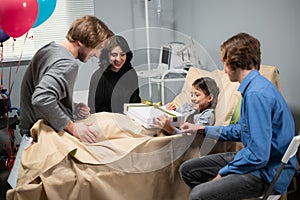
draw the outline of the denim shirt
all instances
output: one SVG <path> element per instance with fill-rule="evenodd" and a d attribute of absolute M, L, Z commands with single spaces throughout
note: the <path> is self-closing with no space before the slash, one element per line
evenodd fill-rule
<path fill-rule="evenodd" d="M 240 118 L 237 124 L 232 124 L 228 126 L 207 126 L 205 130 L 207 137 L 213 138 L 222 141 L 233 141 L 242 142 L 244 146 L 236 155 L 233 161 L 222 168 L 219 172 L 220 176 L 225 176 L 229 174 L 241 174 L 250 173 L 262 179 L 268 183 L 270 183 L 275 175 L 277 170 L 280 166 L 281 160 L 288 146 L 295 134 L 293 117 L 283 97 L 274 85 L 260 74 L 257 70 L 253 70 L 242 81 L 238 89 L 243 97 L 242 101 Z M 296 170 L 296 159 L 294 156 L 285 166 L 281 174 L 274 187 L 275 190 L 280 193 L 285 193 L 290 182 Z"/>

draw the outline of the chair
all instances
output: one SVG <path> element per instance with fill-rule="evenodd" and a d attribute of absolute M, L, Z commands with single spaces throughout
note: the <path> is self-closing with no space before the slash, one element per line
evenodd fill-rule
<path fill-rule="evenodd" d="M 264 195 L 262 199 L 261 197 L 260 199 L 265 200 L 276 200 L 280 198 L 280 195 L 270 195 L 276 182 L 282 171 L 285 165 L 288 163 L 289 159 L 293 157 L 296 153 L 300 145 L 300 135 L 297 135 L 296 137 L 295 135 L 288 147 L 281 161 L 281 164 L 279 168 L 276 173 L 276 174 L 271 183 L 267 191 Z"/>

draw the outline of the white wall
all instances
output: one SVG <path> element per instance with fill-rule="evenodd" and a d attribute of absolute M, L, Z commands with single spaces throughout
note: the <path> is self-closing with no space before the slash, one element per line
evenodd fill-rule
<path fill-rule="evenodd" d="M 183 34 L 190 35 L 208 51 L 208 52 L 220 69 L 223 63 L 220 62 L 219 47 L 221 43 L 231 36 L 239 32 L 244 31 L 254 35 L 261 41 L 262 55 L 262 64 L 275 65 L 279 68 L 281 85 L 283 90 L 283 94 L 294 115 L 296 123 L 296 130 L 300 130 L 300 93 L 298 87 L 300 84 L 298 77 L 300 73 L 300 69 L 298 66 L 298 48 L 300 44 L 300 12 L 298 12 L 300 5 L 300 0 L 250 0 L 228 0 L 224 1 L 220 0 L 161 0 L 161 11 L 159 16 L 157 10 L 158 0 L 152 0 L 148 2 L 149 8 L 149 25 L 152 27 L 160 27 L 162 32 L 173 30 Z M 95 0 L 95 15 L 101 19 L 116 33 L 122 33 L 132 30 L 139 30 L 144 31 L 145 23 L 145 15 L 144 0 Z M 81 67 L 79 72 L 78 81 L 75 86 L 75 90 L 87 90 L 91 74 L 97 68 L 97 64 L 94 60 Z M 145 36 L 136 37 L 129 42 L 133 50 L 137 50 L 134 57 L 134 61 L 139 67 L 148 62 L 147 61 L 145 49 L 134 49 L 140 47 L 136 44 L 140 41 L 145 42 Z M 21 66 L 18 73 L 15 78 L 15 82 L 11 97 L 14 105 L 19 106 L 19 87 L 26 66 Z M 168 38 L 162 38 L 156 33 L 154 38 L 151 34 L 151 44 L 172 41 L 172 35 Z M 151 62 L 158 62 L 158 52 L 151 52 Z M 7 70 L 4 74 L 8 74 Z M 5 67 L 6 70 L 10 69 Z"/>
<path fill-rule="evenodd" d="M 219 48 L 220 44 L 231 36 L 239 32 L 247 32 L 255 36 L 261 41 L 262 57 L 262 64 L 278 66 L 280 74 L 280 78 L 283 94 L 287 102 L 293 113 L 296 124 L 296 130 L 300 130 L 300 93 L 298 87 L 300 84 L 298 77 L 300 73 L 300 69 L 298 66 L 298 47 L 300 44 L 300 12 L 298 12 L 300 5 L 299 0 L 238 0 L 190 0 L 186 1 L 180 0 L 162 0 L 160 20 L 158 20 L 156 9 L 158 0 L 152 0 L 149 2 L 150 26 L 162 27 L 174 30 L 191 36 L 206 49 L 220 69 L 224 67 L 220 61 Z M 107 1 L 103 0 L 97 0 L 95 3 L 95 12 L 97 16 L 107 22 L 114 32 L 118 33 L 130 29 L 145 27 L 144 0 L 132 0 L 128 1 L 118 0 Z M 141 56 L 139 63 L 145 62 L 146 57 Z"/>
<path fill-rule="evenodd" d="M 280 76 L 280 80 L 284 96 L 289 106 L 293 113 L 296 124 L 296 130 L 300 130 L 300 94 L 299 89 L 300 81 L 299 77 L 300 71 L 299 63 L 300 25 L 299 21 L 300 17 L 300 1 L 298 0 L 238 0 L 228 0 L 224 1 L 216 0 L 192 0 L 186 1 L 178 0 L 174 0 L 174 13 L 175 29 L 182 32 L 190 34 L 205 47 L 218 65 L 222 68 L 219 51 L 220 44 L 233 35 L 239 32 L 247 32 L 253 35 L 259 39 L 261 43 L 262 57 L 262 64 L 278 66 Z"/>

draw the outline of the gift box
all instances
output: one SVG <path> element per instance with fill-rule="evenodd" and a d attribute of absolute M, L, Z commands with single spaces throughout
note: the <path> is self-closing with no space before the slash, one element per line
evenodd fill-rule
<path fill-rule="evenodd" d="M 182 114 L 172 110 L 168 110 L 163 107 L 164 106 L 159 106 L 150 104 L 138 103 L 127 103 L 129 104 L 124 104 L 124 114 L 128 115 L 129 117 L 138 122 L 146 128 L 153 128 L 150 126 L 153 122 L 153 118 L 161 116 L 163 115 L 167 115 L 169 116 L 171 125 L 177 127 L 181 126 L 184 122 L 184 117 Z"/>

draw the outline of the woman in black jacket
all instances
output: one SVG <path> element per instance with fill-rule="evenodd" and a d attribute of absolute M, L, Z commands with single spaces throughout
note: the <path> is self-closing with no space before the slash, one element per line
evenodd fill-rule
<path fill-rule="evenodd" d="M 89 93 L 88 104 L 90 108 L 90 113 L 101 112 L 106 112 L 123 113 L 124 103 L 140 103 L 141 101 L 139 94 L 138 78 L 135 69 L 132 67 L 131 62 L 133 55 L 126 40 L 122 36 L 116 35 L 111 38 L 106 47 L 102 51 L 100 56 L 99 69 L 95 71 L 91 78 L 89 89 Z"/>

